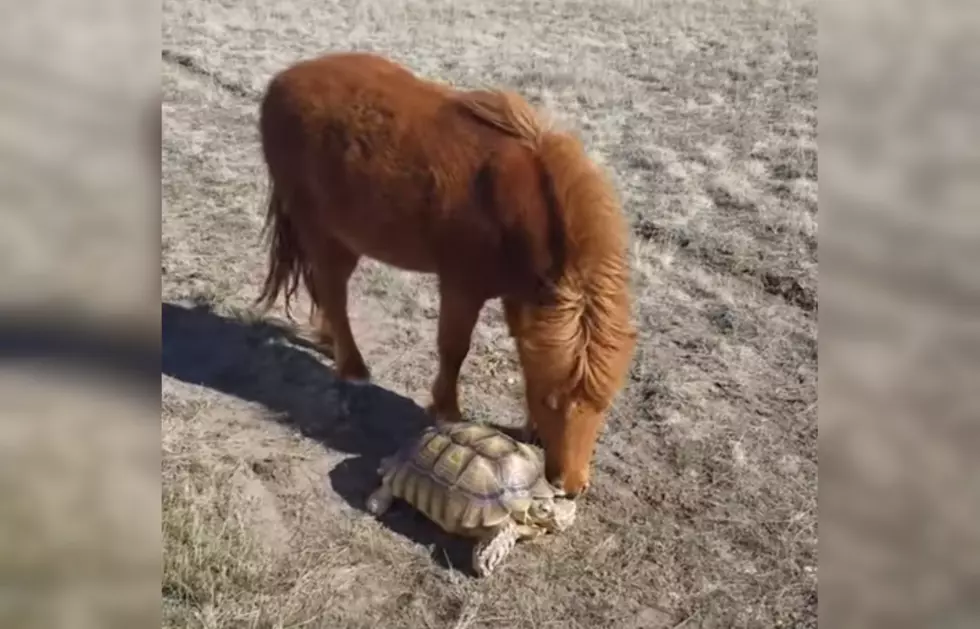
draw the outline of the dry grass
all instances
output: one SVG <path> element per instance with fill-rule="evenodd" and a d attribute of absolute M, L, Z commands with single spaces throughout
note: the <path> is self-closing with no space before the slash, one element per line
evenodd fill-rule
<path fill-rule="evenodd" d="M 816 4 L 807 0 L 535 2 L 485 3 L 471 0 L 234 2 L 213 0 L 164 4 L 163 441 L 166 627 L 710 627 L 816 627 L 816 224 Z M 566 535 L 519 547 L 498 575 L 482 582 L 467 576 L 465 544 L 444 537 L 406 508 L 377 521 L 362 510 L 378 459 L 419 427 L 435 365 L 435 294 L 432 280 L 366 262 L 353 279 L 353 329 L 379 386 L 349 390 L 333 380 L 329 362 L 279 328 L 248 314 L 266 262 L 258 239 L 266 187 L 256 136 L 256 99 L 270 75 L 296 59 L 328 50 L 354 48 L 381 51 L 432 77 L 464 85 L 492 84 L 516 88 L 580 129 L 589 145 L 613 170 L 635 231 L 632 252 L 640 343 L 631 376 L 597 448 L 595 482 L 577 526 Z M 503 424 L 522 423 L 521 380 L 497 304 L 482 316 L 462 378 L 464 411 Z"/>

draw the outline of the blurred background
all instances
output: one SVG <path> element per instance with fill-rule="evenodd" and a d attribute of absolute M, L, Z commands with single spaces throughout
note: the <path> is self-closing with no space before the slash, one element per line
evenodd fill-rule
<path fill-rule="evenodd" d="M 968 627 L 980 621 L 980 474 L 980 390 L 973 387 L 980 381 L 980 139 L 978 82 L 980 14 L 975 4 L 829 0 L 823 4 L 820 28 L 820 208 L 824 218 L 819 242 L 821 315 L 820 320 L 820 621 L 831 627 Z"/>
<path fill-rule="evenodd" d="M 152 627 L 159 619 L 160 534 L 159 529 L 159 209 L 159 8 L 143 2 L 45 0 L 0 5 L 0 482 L 0 625 L 7 627 Z"/>
<path fill-rule="evenodd" d="M 980 615 L 980 389 L 980 299 L 980 91 L 980 12 L 974 3 L 855 0 L 825 0 L 821 23 L 820 196 L 821 215 L 820 467 L 821 619 L 829 627 L 975 627 Z M 43 0 L 0 5 L 0 575 L 0 625 L 7 627 L 138 627 L 158 623 L 160 562 L 159 495 L 159 6 L 123 0 Z"/>

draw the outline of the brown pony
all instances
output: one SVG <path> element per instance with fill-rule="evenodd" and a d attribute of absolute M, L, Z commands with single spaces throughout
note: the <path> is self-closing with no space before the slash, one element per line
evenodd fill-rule
<path fill-rule="evenodd" d="M 488 300 L 500 297 L 523 370 L 530 425 L 545 446 L 548 479 L 574 497 L 588 487 L 594 445 L 606 412 L 625 379 L 635 344 L 635 331 L 631 324 L 625 222 L 610 184 L 588 158 L 577 138 L 548 127 L 524 100 L 510 92 L 491 90 L 462 91 L 418 78 L 402 66 L 372 54 L 346 52 L 302 61 L 273 77 L 261 102 L 259 132 L 272 188 L 265 230 L 271 232 L 270 269 L 257 302 L 269 308 L 284 291 L 286 313 L 301 280 L 311 297 L 321 342 L 331 348 L 339 376 L 350 381 L 368 381 L 369 372 L 352 335 L 347 311 L 348 281 L 362 255 L 402 269 L 437 274 L 440 299 L 437 346 L 440 363 L 428 409 L 438 421 L 461 421 L 456 384 L 481 309 Z"/>

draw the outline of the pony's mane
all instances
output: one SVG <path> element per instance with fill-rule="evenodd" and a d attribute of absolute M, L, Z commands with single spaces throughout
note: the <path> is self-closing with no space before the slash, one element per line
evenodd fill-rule
<path fill-rule="evenodd" d="M 475 90 L 458 93 L 456 100 L 470 114 L 533 148 L 550 175 L 557 203 L 563 215 L 568 255 L 568 267 L 556 286 L 555 305 L 532 308 L 522 323 L 522 361 L 527 372 L 547 380 L 552 387 L 569 384 L 599 409 L 605 409 L 626 375 L 636 333 L 630 321 L 629 273 L 626 253 L 627 229 L 618 198 L 608 178 L 587 156 L 579 139 L 545 121 L 520 95 L 504 90 Z"/>

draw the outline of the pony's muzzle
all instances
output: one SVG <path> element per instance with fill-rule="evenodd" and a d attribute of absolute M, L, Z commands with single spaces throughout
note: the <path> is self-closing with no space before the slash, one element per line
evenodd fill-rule
<path fill-rule="evenodd" d="M 581 497 L 588 491 L 590 485 L 587 481 L 586 483 L 576 490 L 565 490 L 565 497 L 571 500 L 575 500 Z"/>
<path fill-rule="evenodd" d="M 587 492 L 590 486 L 590 480 L 587 475 L 571 473 L 555 469 L 550 465 L 546 464 L 545 476 L 550 484 L 561 491 L 563 496 L 568 499 L 574 500 L 580 497 Z"/>

